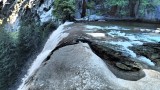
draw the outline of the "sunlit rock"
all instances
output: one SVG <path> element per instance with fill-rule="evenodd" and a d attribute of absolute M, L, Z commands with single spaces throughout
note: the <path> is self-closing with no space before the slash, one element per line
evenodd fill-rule
<path fill-rule="evenodd" d="M 53 19 L 54 18 L 52 14 L 52 9 L 53 11 L 52 4 L 54 0 L 44 0 L 44 1 L 41 5 L 37 10 L 37 12 L 40 17 L 40 18 L 41 23 L 44 23 L 49 21 Z"/>
<path fill-rule="evenodd" d="M 105 33 L 87 33 L 87 34 L 92 36 L 95 37 L 105 37 Z"/>
<path fill-rule="evenodd" d="M 146 75 L 145 77 L 139 80 L 133 82 L 133 81 L 126 80 L 118 78 L 112 73 L 108 67 L 104 62 L 104 61 L 91 51 L 90 47 L 85 43 L 79 43 L 79 44 L 67 46 L 61 48 L 55 51 L 49 59 L 49 60 L 44 62 L 36 73 L 31 78 L 27 83 L 26 81 L 26 87 L 22 90 L 54 90 L 55 89 L 60 90 L 73 89 L 84 90 L 93 89 L 97 89 L 104 90 L 102 89 L 109 90 L 137 90 L 135 89 L 142 90 L 146 89 L 151 90 L 156 90 L 160 89 L 158 88 L 160 84 L 159 77 L 160 73 L 156 71 L 148 70 L 144 70 L 144 71 Z M 122 65 L 118 64 L 117 64 L 120 68 L 127 67 Z M 126 70 L 130 70 L 129 68 Z"/>
<path fill-rule="evenodd" d="M 160 33 L 160 28 L 157 28 L 157 30 L 155 30 L 155 33 Z"/>

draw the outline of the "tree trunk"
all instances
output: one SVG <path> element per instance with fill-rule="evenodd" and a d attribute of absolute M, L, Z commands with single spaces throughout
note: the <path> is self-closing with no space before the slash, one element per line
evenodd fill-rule
<path fill-rule="evenodd" d="M 138 12 L 140 4 L 140 0 L 137 0 L 136 3 L 134 10 L 135 14 L 135 18 L 138 18 Z"/>
<path fill-rule="evenodd" d="M 112 16 L 116 16 L 116 14 L 118 10 L 118 5 L 114 5 L 113 7 L 112 5 L 110 12 L 109 10 L 109 15 Z"/>
<path fill-rule="evenodd" d="M 86 15 L 86 1 L 84 0 L 82 2 L 82 9 L 81 18 L 85 17 Z"/>
<path fill-rule="evenodd" d="M 131 17 L 135 18 L 137 15 L 139 6 L 140 0 L 129 0 L 129 7 L 130 17 Z"/>
<path fill-rule="evenodd" d="M 135 17 L 135 12 L 134 7 L 135 9 L 135 2 L 137 1 L 133 0 L 129 0 L 129 7 L 130 11 L 129 9 L 130 15 L 130 17 Z"/>

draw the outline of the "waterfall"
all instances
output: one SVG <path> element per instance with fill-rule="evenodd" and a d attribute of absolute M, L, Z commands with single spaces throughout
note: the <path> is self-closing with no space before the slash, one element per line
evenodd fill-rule
<path fill-rule="evenodd" d="M 44 59 L 45 60 L 47 57 L 51 52 L 57 45 L 62 39 L 68 36 L 68 33 L 64 33 L 64 26 L 66 26 L 74 23 L 70 22 L 67 22 L 63 24 L 58 27 L 56 31 L 53 31 L 53 32 L 47 41 L 42 51 L 37 57 L 34 61 L 31 66 L 28 70 L 26 75 L 25 75 L 23 79 L 22 77 L 22 82 L 20 86 L 19 86 L 17 90 L 25 90 L 27 88 L 25 84 L 26 82 L 29 78 L 30 77 L 31 77 L 40 66 Z"/>

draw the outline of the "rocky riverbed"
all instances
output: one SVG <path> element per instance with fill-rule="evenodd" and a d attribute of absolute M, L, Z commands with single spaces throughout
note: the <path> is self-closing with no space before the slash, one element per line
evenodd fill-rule
<path fill-rule="evenodd" d="M 140 28 L 133 31 L 129 30 L 131 29 L 121 27 L 121 29 L 116 27 L 105 27 L 92 25 L 84 23 L 74 23 L 64 27 L 62 32 L 68 35 L 68 36 L 62 39 L 46 58 L 43 61 L 39 68 L 27 79 L 23 87 L 23 90 L 83 90 L 93 89 L 98 90 L 154 90 L 158 90 L 160 83 L 159 55 L 160 51 L 159 50 L 160 46 L 159 41 L 160 38 L 158 33 L 154 33 L 154 36 L 152 31 L 144 31 L 148 32 L 147 37 L 143 39 L 143 31 L 142 33 Z M 142 36 L 136 36 L 140 33 Z M 148 37 L 153 35 L 152 39 Z M 152 34 L 149 33 L 152 32 Z"/>

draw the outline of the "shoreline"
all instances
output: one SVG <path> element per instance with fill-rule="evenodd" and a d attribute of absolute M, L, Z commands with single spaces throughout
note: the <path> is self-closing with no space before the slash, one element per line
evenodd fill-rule
<path fill-rule="evenodd" d="M 140 19 L 136 19 L 122 18 L 124 19 L 116 18 L 106 18 L 108 19 L 100 20 L 89 20 L 91 21 L 87 20 L 76 20 L 76 18 L 74 22 L 77 23 L 81 23 L 94 22 L 105 22 L 112 21 L 115 22 L 113 21 L 117 22 L 115 21 L 120 22 L 129 22 L 140 23 L 153 24 L 160 24 L 160 19 L 159 21 L 149 20 Z"/>

